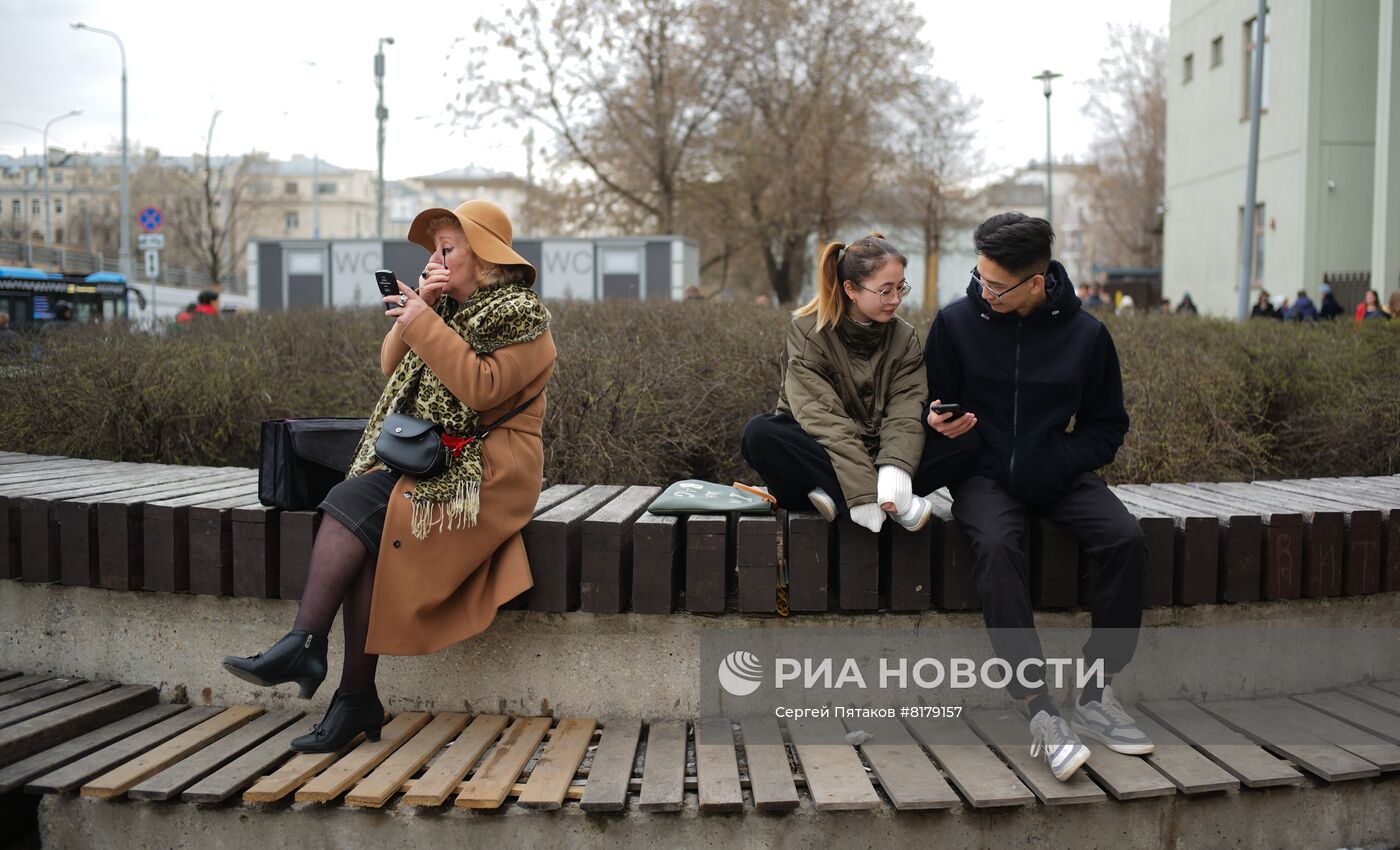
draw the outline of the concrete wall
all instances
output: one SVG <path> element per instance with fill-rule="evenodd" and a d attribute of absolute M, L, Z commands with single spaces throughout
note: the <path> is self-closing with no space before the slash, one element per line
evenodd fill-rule
<path fill-rule="evenodd" d="M 700 704 L 702 646 L 735 639 L 732 630 L 755 630 L 813 647 L 849 632 L 852 645 L 875 631 L 935 657 L 985 657 L 991 652 L 979 612 L 781 617 L 554 613 L 503 611 L 483 635 L 426 657 L 384 657 L 379 666 L 379 691 L 390 710 L 457 710 L 597 716 L 696 717 Z M 159 685 L 163 701 L 305 706 L 290 685 L 271 690 L 251 686 L 224 673 L 218 663 L 225 654 L 248 655 L 266 648 L 289 630 L 297 607 L 295 602 L 140 592 L 124 592 L 0 581 L 0 669 Z M 1363 597 L 1147 609 L 1136 661 L 1114 682 L 1125 699 L 1158 698 L 1214 699 L 1297 693 L 1373 680 L 1400 679 L 1400 655 L 1392 651 L 1400 616 L 1400 592 Z M 1089 626 L 1088 612 L 1037 612 L 1046 653 L 1076 656 Z M 966 707 L 1005 705 L 1002 692 L 974 690 L 942 695 Z M 331 674 L 312 704 L 327 705 L 339 673 L 339 627 L 331 635 Z M 1183 634 L 1208 642 L 1189 653 L 1181 650 Z"/>

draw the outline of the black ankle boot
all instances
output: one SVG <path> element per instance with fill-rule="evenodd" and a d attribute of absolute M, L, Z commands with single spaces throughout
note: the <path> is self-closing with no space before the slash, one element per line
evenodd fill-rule
<path fill-rule="evenodd" d="M 269 686 L 295 681 L 300 687 L 300 697 L 305 700 L 311 698 L 327 674 L 327 641 L 325 636 L 298 630 L 289 633 L 264 652 L 248 657 L 225 656 L 221 665 L 234 676 L 259 686 Z"/>
<path fill-rule="evenodd" d="M 370 741 L 379 741 L 384 717 L 384 710 L 375 688 L 371 687 L 347 692 L 337 691 L 325 716 L 310 733 L 292 740 L 289 747 L 294 751 L 305 753 L 322 753 L 338 751 L 362 731 Z"/>

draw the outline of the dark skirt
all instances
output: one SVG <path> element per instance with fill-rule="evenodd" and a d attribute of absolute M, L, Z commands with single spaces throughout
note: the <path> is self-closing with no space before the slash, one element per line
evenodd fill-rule
<path fill-rule="evenodd" d="M 350 478 L 334 486 L 318 507 L 332 516 L 360 539 L 370 553 L 377 555 L 385 521 L 388 500 L 399 477 L 397 473 L 381 469 Z"/>

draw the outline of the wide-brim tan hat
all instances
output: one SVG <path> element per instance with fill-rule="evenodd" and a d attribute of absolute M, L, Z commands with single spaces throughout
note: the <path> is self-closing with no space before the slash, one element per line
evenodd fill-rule
<path fill-rule="evenodd" d="M 454 216 L 460 224 L 475 256 L 499 265 L 523 265 L 527 285 L 533 286 L 537 275 L 535 267 L 511 248 L 513 232 L 510 220 L 503 210 L 487 200 L 469 200 L 453 210 L 442 208 L 430 208 L 418 213 L 409 229 L 408 239 L 431 253 L 437 249 L 428 228 L 428 223 L 438 216 Z"/>

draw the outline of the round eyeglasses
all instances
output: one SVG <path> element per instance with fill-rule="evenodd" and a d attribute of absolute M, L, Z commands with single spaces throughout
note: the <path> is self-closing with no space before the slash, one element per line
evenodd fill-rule
<path fill-rule="evenodd" d="M 885 304 L 894 303 L 901 300 L 911 292 L 912 287 L 905 279 L 896 287 L 885 287 L 878 290 L 873 290 L 859 284 L 855 284 L 858 288 L 879 296 L 880 303 Z"/>
<path fill-rule="evenodd" d="M 992 288 L 987 282 L 983 281 L 977 268 L 974 267 L 971 272 L 972 279 L 981 289 L 981 290 L 999 301 L 1009 293 L 1027 282 L 1040 273 L 1033 273 L 1012 286 L 1000 290 Z"/>

